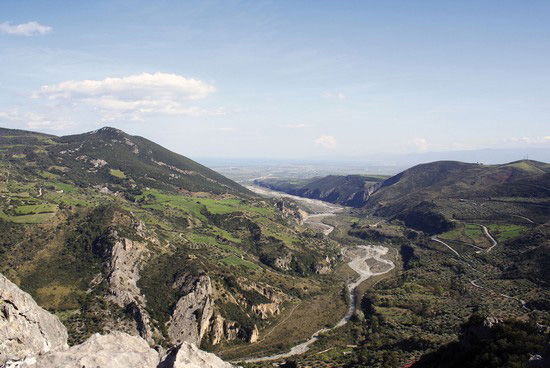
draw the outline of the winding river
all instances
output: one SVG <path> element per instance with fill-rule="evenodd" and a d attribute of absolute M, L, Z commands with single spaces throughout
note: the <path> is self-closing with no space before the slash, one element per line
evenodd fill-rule
<path fill-rule="evenodd" d="M 287 352 L 263 357 L 251 358 L 243 361 L 249 363 L 282 359 L 307 352 L 312 344 L 318 340 L 321 334 L 331 330 L 345 325 L 354 315 L 357 304 L 355 289 L 364 281 L 373 276 L 385 274 L 390 271 L 395 267 L 394 263 L 390 260 L 383 258 L 390 251 L 386 247 L 375 245 L 362 245 L 355 247 L 348 247 L 343 249 L 342 253 L 348 264 L 359 276 L 355 279 L 348 282 L 347 287 L 350 303 L 348 311 L 336 325 L 331 328 L 324 328 L 317 331 L 306 341 L 294 346 Z M 292 199 L 301 204 L 309 213 L 304 221 L 304 224 L 320 230 L 327 235 L 335 228 L 322 222 L 322 220 L 329 216 L 333 216 L 344 209 L 343 207 L 321 201 L 299 197 L 255 186 L 247 186 L 247 188 L 254 192 L 264 196 L 278 198 L 284 197 Z"/>

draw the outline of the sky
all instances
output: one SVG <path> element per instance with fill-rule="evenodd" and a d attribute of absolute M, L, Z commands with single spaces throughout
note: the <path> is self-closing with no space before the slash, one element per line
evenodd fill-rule
<path fill-rule="evenodd" d="M 93 130 L 103 126 L 114 126 L 131 134 L 143 136 L 189 157 L 350 158 L 364 159 L 373 154 L 463 150 L 487 148 L 550 148 L 550 2 L 537 0 L 433 1 L 252 0 L 248 1 L 53 1 L 1 0 L 0 5 L 0 126 L 64 135 Z"/>

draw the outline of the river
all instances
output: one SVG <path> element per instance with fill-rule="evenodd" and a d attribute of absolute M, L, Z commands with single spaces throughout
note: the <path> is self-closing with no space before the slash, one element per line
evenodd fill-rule
<path fill-rule="evenodd" d="M 343 249 L 342 253 L 348 264 L 359 276 L 355 279 L 348 282 L 347 287 L 350 303 L 348 311 L 336 325 L 331 328 L 324 328 L 317 331 L 306 341 L 292 347 L 288 352 L 262 357 L 251 358 L 243 361 L 249 363 L 282 359 L 307 352 L 312 344 L 318 340 L 320 335 L 323 333 L 345 325 L 351 318 L 355 312 L 357 304 L 355 289 L 364 281 L 373 276 L 385 274 L 390 271 L 395 267 L 394 263 L 390 260 L 383 258 L 390 250 L 386 247 L 375 245 L 362 245 L 360 246 L 347 247 Z M 285 197 L 292 199 L 301 204 L 309 213 L 304 223 L 317 229 L 321 228 L 323 232 L 327 235 L 335 228 L 331 226 L 323 223 L 322 220 L 329 216 L 334 216 L 339 212 L 344 211 L 343 207 L 317 200 L 299 197 L 255 186 L 247 186 L 247 188 L 261 195 L 277 198 Z M 321 225 L 329 227 L 324 229 Z"/>
<path fill-rule="evenodd" d="M 247 185 L 246 188 L 260 195 L 272 198 L 288 198 L 298 202 L 307 213 L 304 219 L 304 224 L 316 230 L 322 231 L 325 235 L 329 235 L 334 230 L 333 226 L 323 223 L 323 219 L 331 216 L 335 216 L 338 213 L 343 211 L 344 207 L 334 204 L 318 200 L 300 197 L 277 191 L 253 185 Z"/>

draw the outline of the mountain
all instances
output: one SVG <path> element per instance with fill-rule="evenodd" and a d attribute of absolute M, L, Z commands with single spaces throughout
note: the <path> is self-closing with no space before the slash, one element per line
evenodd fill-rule
<path fill-rule="evenodd" d="M 369 196 L 371 189 L 384 180 L 384 177 L 378 176 L 346 175 L 347 176 L 330 175 L 325 177 L 294 181 L 290 182 L 286 180 L 273 178 L 267 179 L 258 179 L 253 182 L 256 184 L 274 190 L 281 191 L 290 194 L 313 199 L 317 199 L 350 207 L 362 207 L 365 203 L 365 199 Z"/>
<path fill-rule="evenodd" d="M 129 135 L 117 129 L 107 127 L 88 133 L 61 137 L 19 130 L 0 129 L 0 234 L 0 272 L 32 296 L 41 307 L 56 314 L 67 328 L 70 344 L 81 344 L 94 334 L 118 331 L 140 336 L 152 346 L 160 345 L 169 348 L 187 341 L 221 353 L 233 351 L 231 356 L 280 349 L 296 340 L 282 342 L 267 338 L 258 344 L 250 345 L 266 335 L 271 326 L 287 316 L 292 306 L 303 305 L 322 296 L 341 308 L 346 308 L 340 291 L 344 277 L 331 272 L 338 262 L 340 251 L 338 243 L 300 225 L 301 217 L 292 206 L 277 205 L 276 201 L 258 197 L 233 181 L 187 158 L 170 151 L 144 138 Z M 311 316 L 311 323 L 293 339 L 303 338 L 338 316 L 322 315 Z"/>
<path fill-rule="evenodd" d="M 493 338 L 481 342 L 501 355 L 493 340 L 508 339 L 517 329 L 522 342 L 533 326 L 516 325 L 515 320 L 533 321 L 536 328 L 549 325 L 550 243 L 548 164 L 525 160 L 502 165 L 484 165 L 445 161 L 419 165 L 389 178 L 357 176 L 332 176 L 299 181 L 269 180 L 272 185 L 300 194 L 355 206 L 310 216 L 290 199 L 261 197 L 209 169 L 146 140 L 110 127 L 92 132 L 64 137 L 14 130 L 0 130 L 0 273 L 33 297 L 37 305 L 58 317 L 53 319 L 41 311 L 31 318 L 24 306 L 15 311 L 0 290 L 0 343 L 28 343 L 40 354 L 36 359 L 41 365 L 63 360 L 104 359 L 107 350 L 115 356 L 126 356 L 126 346 L 150 356 L 154 367 L 161 357 L 169 364 L 182 361 L 193 344 L 233 361 L 256 357 L 273 356 L 274 361 L 243 363 L 246 367 L 299 366 L 380 367 L 439 361 L 471 341 L 460 334 L 460 327 L 475 313 L 507 320 L 503 336 L 497 328 Z M 50 331 L 20 327 L 45 320 L 62 339 L 48 353 L 41 350 Z M 542 354 L 540 344 L 525 348 L 512 360 L 525 360 L 526 354 Z M 333 231 L 327 236 L 301 225 L 322 222 Z M 355 271 L 373 275 L 350 291 L 357 275 Z M 276 354 L 291 350 L 303 352 L 289 360 Z M 33 310 L 41 310 L 26 296 L 23 303 Z M 21 323 L 17 330 L 1 329 L 8 323 Z M 15 290 L 1 275 L 4 289 Z"/>
<path fill-rule="evenodd" d="M 138 187 L 149 187 L 176 192 L 179 188 L 191 191 L 202 191 L 220 194 L 225 193 L 234 193 L 249 194 L 245 188 L 215 172 L 185 157 L 170 151 L 142 137 L 132 136 L 114 128 L 105 127 L 94 131 L 82 134 L 60 137 L 18 130 L 0 129 L 0 142 L 4 156 L 14 163 L 32 161 L 40 169 L 59 175 L 73 182 L 78 186 L 106 184 L 126 190 Z"/>
<path fill-rule="evenodd" d="M 366 199 L 363 208 L 379 216 L 400 218 L 408 226 L 430 232 L 440 232 L 452 228 L 451 221 L 512 216 L 524 216 L 536 221 L 544 221 L 550 195 L 550 165 L 540 162 L 523 160 L 501 165 L 490 165 L 472 164 L 450 161 L 442 161 L 416 166 L 386 180 Z M 430 220 L 431 224 L 423 220 L 428 217 L 439 218 L 439 221 Z"/>
<path fill-rule="evenodd" d="M 451 229 L 453 219 L 462 219 L 504 216 L 523 216 L 542 221 L 547 216 L 550 194 L 550 164 L 528 160 L 522 160 L 500 165 L 488 165 L 465 163 L 453 161 L 439 161 L 415 166 L 387 179 L 376 181 L 369 177 L 355 176 L 330 176 L 298 184 L 286 183 L 281 180 L 257 180 L 255 184 L 310 198 L 315 198 L 359 208 L 364 212 L 387 218 L 398 218 L 404 221 L 407 226 L 429 232 L 440 232 Z M 484 208 L 475 207 L 477 202 L 484 202 Z"/>

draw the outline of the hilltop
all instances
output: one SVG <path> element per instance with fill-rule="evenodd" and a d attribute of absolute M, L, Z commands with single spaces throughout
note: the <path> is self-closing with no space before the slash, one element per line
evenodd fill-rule
<path fill-rule="evenodd" d="M 247 346 L 265 336 L 272 325 L 285 318 L 290 311 L 322 300 L 334 304 L 336 309 L 311 317 L 311 326 L 284 342 L 268 339 L 255 349 L 276 350 L 310 334 L 312 330 L 341 317 L 338 311 L 346 306 L 341 294 L 343 278 L 332 272 L 338 263 L 339 244 L 301 225 L 301 215 L 292 207 L 261 198 L 229 179 L 185 157 L 170 151 L 144 138 L 130 135 L 113 128 L 106 127 L 92 132 L 62 137 L 20 130 L 0 129 L 0 233 L 0 271 L 35 299 L 40 306 L 57 315 L 69 330 L 69 344 L 79 344 L 96 332 L 121 331 L 144 338 L 151 345 L 174 346 L 185 341 L 219 352 Z"/>
<path fill-rule="evenodd" d="M 415 166 L 389 178 L 383 180 L 365 176 L 328 176 L 296 184 L 274 179 L 257 180 L 255 184 L 309 198 L 315 198 L 358 208 L 360 212 L 387 218 L 398 218 L 405 221 L 408 226 L 431 232 L 439 232 L 450 228 L 451 219 L 461 219 L 513 215 L 542 220 L 547 214 L 548 198 L 550 198 L 550 164 L 529 160 L 522 160 L 500 165 L 487 165 L 449 161 L 439 161 Z M 423 224 L 417 220 L 428 215 L 432 217 L 428 224 Z M 473 208 L 478 201 L 486 202 L 485 208 Z"/>
<path fill-rule="evenodd" d="M 180 189 L 197 192 L 204 191 L 218 194 L 229 193 L 250 194 L 246 189 L 212 170 L 188 158 L 170 151 L 142 137 L 129 135 L 120 130 L 108 126 L 88 133 L 60 137 L 20 130 L 0 129 L 0 143 L 4 159 L 16 165 L 20 162 L 33 162 L 38 169 L 63 177 L 79 186 L 106 184 L 125 191 L 135 188 L 150 187 L 174 192 Z"/>

